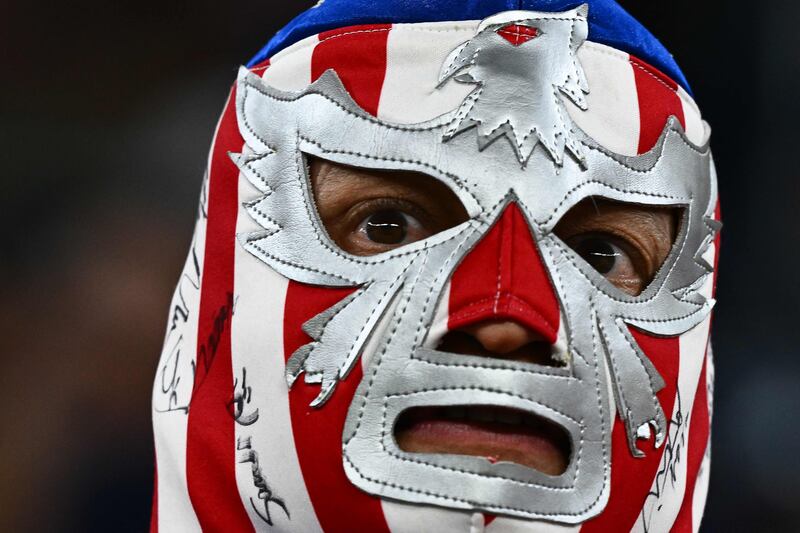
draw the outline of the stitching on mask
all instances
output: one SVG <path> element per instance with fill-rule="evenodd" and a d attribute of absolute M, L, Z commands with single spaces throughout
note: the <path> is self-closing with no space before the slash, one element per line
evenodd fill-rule
<path fill-rule="evenodd" d="M 582 383 L 582 379 L 573 375 L 563 375 L 531 369 L 509 366 L 501 364 L 492 365 L 490 364 L 466 363 L 449 363 L 430 360 L 416 355 L 413 359 L 429 365 L 450 368 L 469 368 L 493 370 L 514 372 L 524 374 L 540 375 L 548 378 L 569 380 L 573 380 Z M 439 352 L 449 354 L 451 352 Z M 452 354 L 458 356 L 461 354 Z"/>
<path fill-rule="evenodd" d="M 323 333 L 333 319 L 337 316 L 367 290 L 362 287 L 351 295 L 344 297 L 347 298 L 351 298 L 351 301 L 341 308 L 335 313 L 328 317 L 328 318 L 320 328 Z M 302 345 L 291 354 L 290 358 L 298 351 L 304 347 L 311 345 L 312 348 L 320 343 L 319 339 L 314 339 L 310 342 Z M 305 374 L 306 377 L 310 377 L 324 375 L 323 371 L 310 372 L 303 370 L 301 366 L 301 373 Z M 320 334 L 320 340 L 323 337 Z M 300 328 L 302 332 L 302 324 Z M 309 350 L 309 357 L 311 353 Z M 316 317 L 316 314 L 312 319 Z"/>
<path fill-rule="evenodd" d="M 647 377 L 647 380 L 650 384 L 650 397 L 653 401 L 653 406 L 656 413 L 663 411 L 656 395 L 656 387 L 653 382 L 653 378 L 645 365 L 639 356 L 640 351 L 647 359 L 651 358 L 639 347 L 638 351 L 628 336 L 623 328 L 625 323 L 618 317 L 616 321 L 617 328 L 625 340 L 625 342 L 636 355 L 635 359 L 644 372 Z M 659 372 L 657 368 L 655 372 Z M 666 413 L 663 414 L 666 418 Z M 655 365 L 653 365 L 654 369 Z"/>
<path fill-rule="evenodd" d="M 452 363 L 452 364 L 436 362 L 415 356 L 412 352 L 411 358 L 431 365 L 438 366 L 462 368 L 477 368 L 496 369 L 518 371 L 523 373 L 543 375 L 553 377 L 572 379 L 582 382 L 582 380 L 574 376 L 561 376 L 543 372 L 499 365 L 483 365 L 463 363 Z M 465 243 L 465 240 L 459 246 L 451 255 L 442 267 L 436 277 L 436 282 L 431 285 L 433 287 L 439 286 L 439 281 L 443 272 L 453 257 Z M 506 202 L 513 196 L 513 192 L 509 192 L 489 210 L 493 213 L 502 203 Z M 422 313 L 415 338 L 414 346 L 417 346 L 417 341 L 419 332 L 428 308 Z M 490 298 L 485 298 L 476 302 L 471 302 L 463 307 L 466 307 L 475 303 L 490 300 Z M 478 245 L 481 241 L 479 240 L 473 243 L 473 247 Z M 523 205 L 522 208 L 528 215 L 527 207 Z M 429 295 L 436 289 L 431 288 Z M 563 295 L 563 287 L 559 284 Z"/>
<path fill-rule="evenodd" d="M 616 356 L 608 346 L 604 339 L 606 339 L 607 335 L 601 322 L 598 318 L 598 315 L 593 297 L 590 301 L 590 308 L 598 330 L 601 337 L 600 342 L 602 345 L 601 349 L 611 363 L 613 375 L 613 385 L 615 393 L 619 396 L 618 401 L 617 409 L 623 422 L 627 420 L 626 414 L 624 410 L 628 408 L 628 403 L 625 397 L 625 393 L 622 388 L 617 385 L 618 376 L 620 375 L 617 364 Z M 597 347 L 593 333 L 593 346 L 596 351 Z"/>
<path fill-rule="evenodd" d="M 471 222 L 455 234 L 442 241 L 428 245 L 418 249 L 400 251 L 402 247 L 395 253 L 389 251 L 383 259 L 367 260 L 345 254 L 337 247 L 328 242 L 329 237 L 321 233 L 316 220 L 316 207 L 310 205 L 305 193 L 309 185 L 306 178 L 305 173 L 301 167 L 302 153 L 298 144 L 295 150 L 295 169 L 304 191 L 301 197 L 313 230 L 318 242 L 339 258 L 354 264 L 371 266 L 383 264 L 399 258 L 413 256 L 425 250 L 440 246 L 458 238 L 473 226 Z M 300 135 L 298 139 L 318 147 L 322 151 L 328 153 L 341 153 L 351 155 L 357 155 L 378 160 L 390 161 L 384 158 L 351 152 L 327 150 L 315 142 Z M 476 203 L 481 204 L 475 199 Z"/>
<path fill-rule="evenodd" d="M 311 220 L 311 225 L 319 243 L 339 257 L 353 263 L 364 265 L 378 265 L 399 258 L 417 254 L 421 251 L 440 246 L 459 238 L 470 229 L 474 229 L 475 223 L 472 219 L 457 233 L 440 242 L 430 244 L 419 249 L 403 251 L 389 251 L 384 259 L 376 260 L 362 259 L 344 254 L 339 249 L 328 242 L 327 234 L 324 239 L 315 222 L 315 216 L 310 210 L 305 194 L 303 194 L 303 201 Z M 437 167 L 420 161 L 412 160 L 403 160 L 392 158 L 385 158 L 351 151 L 326 149 L 318 143 L 299 134 L 298 140 L 314 145 L 324 153 L 337 153 L 347 155 L 353 155 L 373 160 L 417 164 L 421 165 L 441 173 Z M 481 209 L 486 211 L 481 203 L 457 176 L 448 173 L 444 173 L 458 185 L 462 191 L 466 192 Z M 302 153 L 298 144 L 296 151 L 296 167 L 301 180 L 305 182 L 304 173 L 300 171 L 300 163 L 298 159 L 302 159 Z"/>
<path fill-rule="evenodd" d="M 496 314 L 499 306 L 499 303 L 502 285 L 502 275 L 505 231 L 508 231 L 501 219 L 497 223 L 503 225 L 498 229 L 501 231 L 498 254 L 496 285 L 496 293 L 494 299 L 493 310 Z M 511 238 L 513 243 L 513 217 L 512 219 Z"/>
<path fill-rule="evenodd" d="M 598 406 L 598 417 L 600 421 L 602 438 L 601 445 L 604 460 L 603 475 L 603 486 L 607 487 L 610 468 L 609 469 L 605 412 L 602 404 L 601 385 L 597 360 L 595 355 L 594 364 L 590 364 L 587 360 L 574 345 L 573 337 L 570 333 L 571 327 L 570 322 L 572 315 L 567 297 L 568 293 L 565 289 L 560 271 L 553 254 L 554 237 L 537 225 L 527 205 L 522 204 L 522 208 L 525 218 L 542 237 L 536 240 L 538 250 L 547 254 L 550 264 L 555 266 L 551 268 L 546 264 L 547 270 L 554 284 L 559 304 L 559 312 L 567 332 L 568 352 L 577 355 L 587 366 L 594 369 L 595 377 L 595 389 Z M 576 462 L 579 466 L 583 450 L 583 441 L 582 439 L 577 451 L 578 457 Z M 597 498 L 586 510 L 593 508 L 599 501 L 602 495 L 602 491 Z M 597 350 L 594 344 L 594 327 L 592 325 L 593 353 L 597 354 Z M 574 361 L 570 364 L 574 372 L 575 365 Z M 593 305 L 593 299 L 590 298 L 590 305 Z M 577 379 L 582 382 L 580 378 L 574 377 Z"/>
<path fill-rule="evenodd" d="M 253 156 L 249 156 L 244 164 L 248 171 L 257 176 L 266 190 L 263 194 L 262 198 L 268 197 L 273 191 L 272 187 L 270 186 L 268 178 L 257 169 L 253 163 L 257 161 L 260 161 L 276 154 L 276 151 L 267 151 L 265 153 Z"/>
<path fill-rule="evenodd" d="M 265 256 L 278 263 L 302 270 L 330 276 L 353 285 L 358 285 L 358 282 L 348 278 L 323 270 L 305 266 L 282 259 L 266 251 L 266 249 L 258 244 L 257 241 L 265 240 L 270 237 L 263 237 L 253 241 L 248 241 L 248 244 L 256 249 Z"/>
<path fill-rule="evenodd" d="M 522 480 L 508 475 L 494 475 L 475 472 L 445 465 L 442 465 L 411 457 L 405 457 L 386 447 L 385 442 L 387 434 L 387 413 L 388 399 L 394 397 L 412 396 L 417 392 L 427 392 L 443 390 L 473 390 L 478 389 L 521 398 L 532 402 L 561 414 L 560 412 L 540 402 L 536 402 L 528 398 L 498 390 L 486 389 L 478 387 L 453 387 L 442 389 L 431 389 L 387 396 L 384 400 L 382 412 L 381 437 L 380 441 L 383 452 L 401 461 L 429 466 L 435 469 L 454 472 L 476 477 L 509 481 L 527 487 L 535 487 L 557 492 L 568 492 L 573 490 L 580 470 L 580 459 L 583 446 L 585 425 L 581 422 L 579 423 L 570 417 L 566 417 L 580 426 L 580 442 L 578 455 L 575 461 L 576 467 L 568 486 L 559 486 Z"/>
<path fill-rule="evenodd" d="M 496 297 L 487 297 L 471 301 L 465 304 L 461 305 L 459 310 L 450 314 L 451 317 L 462 319 L 470 318 L 484 313 L 484 310 L 465 312 L 470 308 L 487 302 L 494 301 L 493 313 L 497 315 L 497 309 L 500 298 L 505 297 L 520 303 L 520 307 L 524 307 L 524 311 L 535 315 L 545 323 L 551 331 L 557 334 L 557 329 L 540 312 L 533 308 L 533 304 L 507 291 L 499 291 Z"/>
<path fill-rule="evenodd" d="M 275 232 L 282 230 L 283 228 L 276 220 L 272 218 L 264 211 L 257 206 L 265 199 L 272 194 L 271 190 L 270 192 L 252 201 L 243 202 L 243 206 L 248 213 L 252 216 L 252 212 L 254 212 L 262 218 L 267 224 L 258 223 L 264 227 L 270 224 L 280 229 Z M 245 231 L 244 235 L 247 236 L 249 233 Z"/>
<path fill-rule="evenodd" d="M 569 190 L 547 218 L 543 220 L 532 219 L 536 224 L 540 226 L 548 224 L 556 215 L 561 207 L 569 200 L 569 198 L 579 190 L 590 185 L 599 185 L 605 188 L 626 194 L 636 194 L 650 197 L 659 198 L 677 201 L 685 201 L 687 199 L 667 194 L 655 193 L 633 189 L 624 189 L 611 185 L 599 180 L 587 180 L 575 186 Z"/>
<path fill-rule="evenodd" d="M 667 319 L 655 319 L 639 318 L 623 315 L 619 315 L 618 318 L 627 321 L 628 320 L 647 323 L 664 323 L 679 322 L 692 317 L 704 311 L 705 307 L 705 304 L 697 304 L 690 302 L 685 302 L 698 307 L 698 309 L 684 315 Z"/>
<path fill-rule="evenodd" d="M 609 451 L 607 445 L 608 439 L 606 435 L 606 415 L 602 400 L 601 387 L 601 380 L 599 371 L 599 367 L 597 339 L 597 332 L 594 324 L 598 324 L 597 313 L 594 302 L 594 298 L 590 298 L 589 303 L 592 315 L 591 317 L 592 323 L 591 327 L 592 341 L 592 348 L 595 355 L 595 364 L 591 365 L 594 369 L 596 394 L 599 417 L 601 426 L 603 460 L 603 487 L 608 486 L 610 471 Z M 608 412 L 613 425 L 614 412 Z M 585 358 L 576 349 L 575 351 L 585 362 Z"/>
<path fill-rule="evenodd" d="M 433 282 L 430 285 L 417 326 L 414 339 L 412 346 L 412 353 L 418 346 L 421 341 L 420 333 L 421 333 L 430 304 L 433 293 L 438 292 L 440 296 L 445 283 L 441 283 L 441 278 L 452 262 L 454 258 L 466 243 L 467 239 L 465 237 L 457 246 L 443 263 L 436 275 Z M 449 274 L 453 273 L 450 270 Z M 430 319 L 433 320 L 433 315 Z M 431 326 L 429 321 L 428 326 Z"/>
<path fill-rule="evenodd" d="M 436 286 L 441 294 L 441 288 L 445 286 L 441 279 L 443 275 L 456 255 L 466 243 L 466 239 L 461 241 L 458 245 L 443 263 L 430 286 L 420 318 L 416 328 L 414 342 L 412 346 L 412 352 L 417 348 L 420 341 L 420 333 L 425 321 L 424 319 L 428 312 L 428 308 L 432 294 L 437 290 Z M 508 200 L 513 193 L 510 192 L 501 199 L 490 209 L 493 213 L 501 203 Z M 481 242 L 481 238 L 470 245 L 474 248 Z M 478 205 L 483 209 L 483 213 L 486 213 L 486 209 L 478 201 Z M 447 275 L 452 275 L 452 269 Z M 461 256 L 466 256 L 466 253 Z"/>
<path fill-rule="evenodd" d="M 678 251 L 671 251 L 668 257 L 673 259 L 670 268 L 665 271 L 659 270 L 660 275 L 649 283 L 648 288 L 658 284 L 659 289 L 654 292 L 648 299 L 629 301 L 620 299 L 598 284 L 573 260 L 574 251 L 561 245 L 559 241 L 551 238 L 549 239 L 553 245 L 559 248 L 563 255 L 571 265 L 577 269 L 581 276 L 597 290 L 613 301 L 625 305 L 639 305 L 648 304 L 659 297 L 665 284 L 679 263 L 679 258 L 684 254 L 688 241 L 688 226 L 680 243 Z M 696 311 L 675 319 L 668 319 L 660 322 L 673 322 L 686 319 L 703 310 L 706 304 L 699 304 L 686 300 L 681 300 L 682 303 L 697 307 Z M 690 194 L 688 205 L 689 212 L 685 219 L 690 220 L 694 202 L 694 197 Z M 654 322 L 660 321 L 653 319 L 640 319 L 643 321 Z M 639 318 L 627 317 L 633 320 L 640 320 Z M 543 228 L 537 228 L 543 232 Z"/>
<path fill-rule="evenodd" d="M 401 27 L 405 30 L 410 29 L 416 32 L 441 33 L 464 33 L 468 31 L 475 33 L 475 24 L 471 24 L 463 23 L 463 24 L 440 28 L 415 24 L 395 24 L 390 28 L 383 30 L 374 29 L 372 30 L 358 30 L 346 33 L 351 34 L 395 30 Z M 275 65 L 279 65 L 286 59 L 295 56 L 298 52 L 302 52 L 314 47 L 318 44 L 338 36 L 331 36 L 321 40 L 315 37 L 319 34 L 316 34 L 300 41 L 295 45 L 279 52 L 272 57 L 273 64 L 257 68 L 250 71 L 263 69 Z"/>
<path fill-rule="evenodd" d="M 402 310 L 397 314 L 391 331 L 387 336 L 383 347 L 371 364 L 371 372 L 367 383 L 366 390 L 361 399 L 361 404 L 358 411 L 358 416 L 355 427 L 350 436 L 342 443 L 346 445 L 355 437 L 359 430 L 375 378 L 385 355 L 393 341 L 412 298 L 413 290 L 421 276 L 429 256 L 429 250 L 421 250 L 420 255 L 424 255 L 422 263 L 417 269 L 416 277 L 409 285 L 408 295 L 404 299 L 402 303 Z"/>
<path fill-rule="evenodd" d="M 583 419 L 579 420 L 574 418 L 552 406 L 536 400 L 531 397 L 500 389 L 475 385 L 468 386 L 449 386 L 428 388 L 416 389 L 403 393 L 389 394 L 384 398 L 399 398 L 418 395 L 419 394 L 434 392 L 451 391 L 455 392 L 462 391 L 477 391 L 488 392 L 502 395 L 535 403 L 567 419 L 580 427 L 585 427 Z"/>
<path fill-rule="evenodd" d="M 633 67 L 641 70 L 658 82 L 660 84 L 666 88 L 671 92 L 677 95 L 677 91 L 668 85 L 658 76 L 652 71 L 640 64 L 630 60 L 629 62 Z"/>
<path fill-rule="evenodd" d="M 608 299 L 622 305 L 642 305 L 650 303 L 661 295 L 662 290 L 655 292 L 651 297 L 644 300 L 635 300 L 631 301 L 621 299 L 611 294 L 603 287 L 598 284 L 588 275 L 582 269 L 572 257 L 573 251 L 567 247 L 562 245 L 557 241 L 553 239 L 550 244 L 560 249 L 563 258 L 565 258 L 592 287 L 602 294 Z M 662 285 L 667 279 L 669 272 L 667 272 L 661 281 Z M 651 284 L 656 282 L 655 279 Z M 691 304 L 697 306 L 699 304 Z"/>
<path fill-rule="evenodd" d="M 395 294 L 402 289 L 403 284 L 401 282 L 394 288 L 394 283 L 403 278 L 404 278 L 412 263 L 408 264 L 383 293 L 362 325 L 355 337 L 347 352 L 351 353 L 362 333 L 373 316 L 381 309 L 381 305 L 390 293 Z M 374 283 L 373 281 L 368 288 L 361 289 L 353 295 L 351 301 L 331 316 L 322 327 L 323 331 L 333 319 L 348 308 L 352 303 L 365 294 Z M 315 372 L 303 372 L 308 376 L 315 376 L 324 375 L 323 371 Z M 322 336 L 318 339 L 305 345 L 312 344 L 316 346 L 321 343 Z M 351 368 L 359 358 L 363 356 L 363 353 L 359 353 L 351 364 Z M 342 381 L 340 377 L 337 377 L 336 382 Z M 377 323 L 372 327 L 377 329 Z M 309 352 L 309 357 L 313 352 L 313 347 L 311 352 Z M 382 312 L 386 311 L 385 307 Z"/>
<path fill-rule="evenodd" d="M 350 346 L 348 353 L 351 353 L 361 335 L 374 315 L 375 315 L 380 308 L 382 313 L 386 311 L 386 307 L 381 307 L 384 301 L 391 292 L 392 296 L 402 289 L 404 283 L 400 282 L 396 287 L 392 286 L 399 281 L 398 280 L 404 279 L 412 263 L 409 263 L 398 276 L 394 282 L 388 287 L 362 325 L 352 344 Z M 376 323 L 370 333 L 371 336 L 379 325 Z M 363 356 L 363 353 L 359 353 L 353 364 L 361 357 Z M 362 344 L 361 351 L 363 352 L 364 346 L 368 340 L 368 337 Z"/>
<path fill-rule="evenodd" d="M 322 39 L 318 41 L 319 44 L 335 39 L 348 36 L 360 34 L 381 33 L 388 33 L 391 28 L 381 28 L 379 29 L 372 29 L 356 30 L 332 35 Z"/>
<path fill-rule="evenodd" d="M 295 93 L 290 96 L 284 97 L 268 93 L 245 80 L 245 86 L 257 92 L 263 96 L 273 101 L 289 103 L 297 101 L 302 96 L 316 95 L 329 102 L 347 114 L 369 123 L 376 124 L 389 129 L 406 132 L 420 132 L 433 131 L 441 128 L 441 124 L 435 123 L 430 123 L 426 126 L 412 125 L 403 125 L 392 123 L 382 121 L 370 115 L 359 114 L 354 112 L 329 96 L 317 90 L 312 90 L 302 93 Z M 248 130 L 253 131 L 248 125 Z"/>
<path fill-rule="evenodd" d="M 591 41 L 586 40 L 581 49 L 610 57 L 622 63 L 633 65 L 629 55 L 622 52 L 614 48 Z M 678 84 L 677 92 L 667 85 L 654 73 L 642 65 L 634 65 L 644 71 L 649 75 L 654 77 L 661 83 L 666 86 L 669 90 L 678 94 L 684 102 L 687 102 L 698 117 L 702 118 L 702 114 L 696 102 L 689 96 L 681 91 L 682 87 Z"/>
<path fill-rule="evenodd" d="M 553 245 L 555 239 L 536 224 L 527 206 L 523 204 L 522 208 L 527 220 L 531 222 L 542 236 L 537 242 L 539 250 L 544 250 L 547 254 L 551 264 L 557 266 L 547 269 L 557 287 L 558 302 L 563 306 L 562 316 L 565 323 L 564 326 L 568 332 L 571 328 L 568 317 L 572 316 L 569 308 L 569 304 L 560 271 L 553 255 Z M 605 411 L 602 403 L 601 384 L 599 372 L 599 364 L 595 356 L 594 364 L 590 364 L 587 360 L 573 344 L 572 335 L 567 334 L 569 352 L 573 353 L 582 359 L 587 366 L 593 368 L 595 376 L 595 390 L 598 407 L 598 417 L 600 421 L 602 438 L 601 445 L 604 460 L 603 475 L 603 487 L 607 486 L 610 469 L 608 458 L 609 454 L 607 444 Z M 593 354 L 597 354 L 594 326 L 592 325 Z M 602 492 L 593 503 L 586 509 L 587 511 L 596 505 L 602 495 Z M 578 450 L 578 462 L 582 456 L 583 446 L 583 440 Z M 594 311 L 594 300 L 590 296 L 590 306 Z M 574 368 L 574 361 L 571 366 Z"/>
<path fill-rule="evenodd" d="M 322 145 L 302 135 L 299 137 L 304 141 L 317 147 L 325 154 L 339 154 L 355 156 L 373 160 L 416 165 L 444 174 L 460 187 L 466 193 L 482 208 L 484 207 L 469 189 L 461 178 L 449 172 L 443 172 L 440 168 L 435 165 L 418 160 L 376 156 L 374 155 L 346 150 L 324 148 Z M 437 181 L 442 181 L 432 176 Z"/>
<path fill-rule="evenodd" d="M 608 358 L 611 362 L 615 378 L 614 383 L 614 389 L 619 397 L 619 404 L 617 409 L 623 422 L 627 429 L 630 419 L 631 412 L 624 388 L 617 383 L 619 379 L 620 374 L 618 370 L 617 357 L 614 350 L 611 349 L 606 341 L 608 335 L 601 320 L 595 320 L 602 336 L 601 341 L 603 345 L 603 349 Z M 656 406 L 656 413 L 658 410 L 658 405 L 651 376 L 644 364 L 638 356 L 639 352 L 632 346 L 631 347 L 636 355 L 634 358 L 643 369 L 646 376 L 648 377 L 650 396 Z M 594 317 L 598 316 L 593 299 L 590 303 Z M 620 333 L 625 337 L 624 333 L 620 329 Z"/>
<path fill-rule="evenodd" d="M 575 512 L 532 512 L 528 509 L 509 506 L 494 505 L 477 501 L 451 497 L 437 492 L 422 490 L 399 484 L 376 479 L 365 475 L 356 466 L 345 451 L 343 457 L 352 469 L 354 473 L 364 480 L 380 485 L 434 497 L 444 500 L 468 505 L 472 507 L 487 507 L 494 509 L 520 512 L 526 515 L 545 516 L 577 516 L 586 513 L 596 506 L 602 495 L 602 491 L 592 503 L 582 510 Z"/>

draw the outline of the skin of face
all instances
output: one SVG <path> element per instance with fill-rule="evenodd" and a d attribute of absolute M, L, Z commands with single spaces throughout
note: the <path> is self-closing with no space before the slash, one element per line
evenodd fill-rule
<path fill-rule="evenodd" d="M 329 236 L 342 250 L 358 256 L 375 255 L 426 238 L 467 221 L 469 216 L 454 192 L 435 178 L 414 172 L 373 170 L 346 166 L 315 158 L 309 160 L 309 174 L 318 215 Z M 677 235 L 681 212 L 679 208 L 649 206 L 616 202 L 594 196 L 581 202 L 564 215 L 555 228 L 555 234 L 618 289 L 630 295 L 639 295 L 654 277 L 667 258 Z M 401 449 L 414 453 L 453 453 L 475 455 L 516 462 L 552 475 L 563 474 L 569 463 L 569 450 L 559 446 L 552 428 L 543 429 L 534 436 L 502 434 L 503 430 L 480 422 L 450 423 L 446 431 L 420 416 L 413 430 L 396 430 L 395 437 Z M 536 333 L 514 321 L 504 320 L 487 320 L 447 334 L 437 348 L 443 351 L 555 366 L 549 345 Z"/>

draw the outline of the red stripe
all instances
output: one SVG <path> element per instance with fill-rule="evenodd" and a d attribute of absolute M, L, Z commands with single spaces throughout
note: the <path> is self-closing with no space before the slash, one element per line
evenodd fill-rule
<path fill-rule="evenodd" d="M 377 115 L 381 93 L 386 73 L 387 63 L 387 42 L 391 25 L 382 24 L 350 27 L 321 33 L 312 56 L 312 81 L 317 80 L 327 69 L 334 69 L 355 102 L 370 114 Z"/>
<path fill-rule="evenodd" d="M 318 409 L 314 409 L 309 406 L 319 392 L 319 386 L 306 384 L 301 377 L 295 384 L 289 394 L 291 416 L 296 450 L 308 493 L 322 529 L 327 532 L 369 531 L 378 533 L 389 530 L 384 518 L 380 500 L 359 490 L 347 479 L 342 463 L 342 434 L 347 413 L 362 376 L 361 365 L 357 364 L 348 377 L 339 384 L 328 402 Z M 330 307 L 351 293 L 354 289 L 331 289 L 290 282 L 287 291 L 284 318 L 284 343 L 285 355 L 287 360 L 295 350 L 312 340 L 301 329 L 302 324 L 314 316 Z"/>
<path fill-rule="evenodd" d="M 300 378 L 289 394 L 292 423 L 298 458 L 310 498 L 320 524 L 325 531 L 335 532 L 359 530 L 380 532 L 389 530 L 382 512 L 381 500 L 357 489 L 347 478 L 343 468 L 342 449 L 342 434 L 346 415 L 362 376 L 361 365 L 356 365 L 347 378 L 341 382 L 328 402 L 318 409 L 312 409 L 309 405 L 319 392 L 319 386 L 307 384 Z M 371 25 L 347 28 L 321 33 L 311 59 L 312 81 L 317 79 L 327 70 L 334 69 L 353 99 L 368 113 L 377 114 L 387 63 L 387 40 L 391 25 Z M 287 360 L 297 348 L 312 340 L 300 329 L 303 323 L 342 299 L 354 290 L 317 287 L 290 282 L 287 290 L 284 319 L 284 347 Z"/>
<path fill-rule="evenodd" d="M 506 209 L 497 222 L 478 244 L 465 258 L 454 273 L 451 283 L 448 328 L 453 330 L 486 320 L 497 319 L 513 320 L 535 331 L 551 343 L 555 342 L 559 326 L 560 316 L 558 301 L 528 224 L 518 206 L 513 202 Z"/>
<path fill-rule="evenodd" d="M 581 529 L 581 533 L 616 531 L 629 531 L 635 523 L 642 509 L 659 467 L 666 446 L 656 449 L 652 438 L 648 441 L 639 441 L 639 449 L 646 454 L 644 458 L 635 458 L 629 450 L 624 424 L 617 416 L 612 433 L 611 490 L 608 505 L 601 515 L 585 523 Z M 679 366 L 679 338 L 659 338 L 648 335 L 633 328 L 629 329 L 638 344 L 655 366 L 667 384 L 657 395 L 662 407 L 668 418 L 672 415 L 676 395 Z"/>
<path fill-rule="evenodd" d="M 238 206 L 238 170 L 227 155 L 229 151 L 239 152 L 244 143 L 237 126 L 234 88 L 221 119 L 212 153 L 209 187 L 208 221 L 198 326 L 198 348 L 194 385 L 188 420 L 187 439 L 187 480 L 189 495 L 201 526 L 205 531 L 253 531 L 253 526 L 241 502 L 235 478 L 235 441 L 234 422 L 228 411 L 228 405 L 233 393 L 230 322 L 233 300 L 235 230 Z"/>
<path fill-rule="evenodd" d="M 677 518 L 672 531 L 679 533 L 690 533 L 694 530 L 693 525 L 694 518 L 692 514 L 694 492 L 696 487 L 699 470 L 709 442 L 710 422 L 708 403 L 706 368 L 706 362 L 704 362 L 700 376 L 693 406 L 688 440 L 687 463 L 687 477 L 686 492 Z"/>
<path fill-rule="evenodd" d="M 669 117 L 676 116 L 685 129 L 686 126 L 682 102 L 677 92 L 678 86 L 674 81 L 654 67 L 630 55 L 630 60 L 634 74 L 638 97 L 640 120 L 640 132 L 638 154 L 646 153 L 655 145 Z"/>

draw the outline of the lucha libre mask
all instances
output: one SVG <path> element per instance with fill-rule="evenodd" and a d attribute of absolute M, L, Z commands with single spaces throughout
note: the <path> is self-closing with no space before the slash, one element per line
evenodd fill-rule
<path fill-rule="evenodd" d="M 158 470 L 152 527 L 165 530 L 426 531 L 697 530 L 708 480 L 712 369 L 708 339 L 719 225 L 716 178 L 705 126 L 678 69 L 657 42 L 611 1 L 555 10 L 532 0 L 497 10 L 482 1 L 482 18 L 454 12 L 402 23 L 357 25 L 341 13 L 346 1 L 318 5 L 278 35 L 265 54 L 270 58 L 242 69 L 215 136 L 192 249 L 175 296 L 153 398 Z M 350 254 L 332 239 L 318 213 L 308 165 L 312 159 L 371 170 L 422 173 L 454 193 L 468 214 L 464 222 L 423 239 L 370 257 Z M 622 292 L 556 234 L 557 223 L 575 206 L 599 198 L 619 203 L 676 209 L 680 214 L 671 253 L 638 295 Z M 529 424 L 557 432 L 568 450 L 565 469 L 556 475 L 511 461 L 454 453 L 412 453 L 399 446 L 395 430 L 413 412 L 439 412 L 455 418 L 490 412 L 515 413 L 505 424 Z M 551 365 L 451 352 L 439 345 L 448 332 L 496 318 L 519 323 L 548 345 Z"/>

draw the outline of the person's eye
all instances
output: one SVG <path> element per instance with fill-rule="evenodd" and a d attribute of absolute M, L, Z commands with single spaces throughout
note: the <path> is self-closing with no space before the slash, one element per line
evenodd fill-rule
<path fill-rule="evenodd" d="M 681 217 L 681 207 L 641 205 L 610 200 L 599 197 L 590 197 L 575 205 L 563 216 L 554 229 L 554 233 L 589 265 L 616 287 L 633 296 L 641 294 L 653 280 L 665 262 L 674 243 Z"/>
<path fill-rule="evenodd" d="M 399 209 L 386 208 L 370 214 L 359 224 L 357 231 L 357 237 L 368 240 L 371 244 L 389 247 L 400 246 L 426 238 L 430 235 L 421 222 L 412 215 Z"/>
<path fill-rule="evenodd" d="M 341 229 L 341 240 L 346 250 L 359 255 L 373 255 L 394 249 L 429 237 L 437 232 L 428 220 L 429 218 L 423 209 L 411 202 L 390 198 L 377 198 L 359 204 L 353 208 L 348 218 L 352 224 L 345 224 Z"/>
<path fill-rule="evenodd" d="M 430 237 L 465 222 L 469 218 L 466 210 L 453 190 L 436 178 L 415 172 L 378 170 L 347 166 L 311 157 L 309 170 L 316 208 L 319 219 L 331 240 L 343 251 L 360 256 L 371 256 L 387 252 Z"/>
<path fill-rule="evenodd" d="M 634 295 L 639 294 L 644 288 L 647 278 L 647 273 L 643 271 L 640 258 L 630 245 L 618 238 L 607 234 L 586 234 L 570 237 L 566 243 L 593 268 L 615 285 L 624 291 Z"/>

